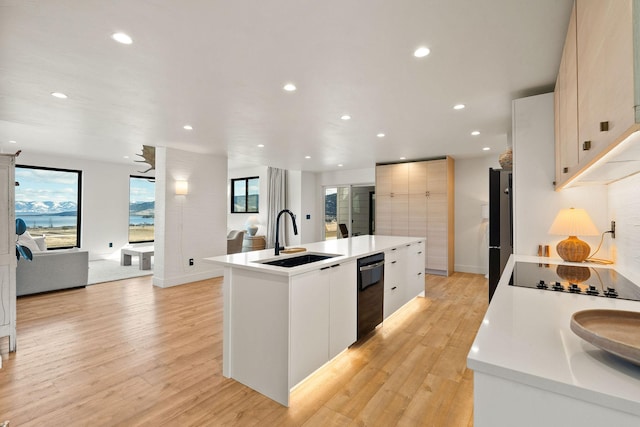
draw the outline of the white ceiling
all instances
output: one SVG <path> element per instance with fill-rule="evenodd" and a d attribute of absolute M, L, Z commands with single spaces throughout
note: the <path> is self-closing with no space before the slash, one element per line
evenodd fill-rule
<path fill-rule="evenodd" d="M 572 0 L 145 0 L 0 0 L 0 149 L 5 152 L 22 151 L 59 154 L 115 162 L 133 162 L 144 144 L 228 156 L 232 166 L 265 165 L 298 170 L 320 171 L 371 167 L 377 162 L 450 155 L 458 158 L 486 155 L 480 148 L 488 146 L 496 157 L 505 148 L 511 126 L 511 99 L 553 90 L 569 16 Z M 115 43 L 110 36 L 119 30 L 128 33 L 135 41 L 130 45 Z M 423 44 L 432 50 L 427 58 L 415 59 L 412 52 Z M 281 89 L 286 82 L 294 82 L 299 89 L 291 94 Z M 70 97 L 62 101 L 49 95 L 56 90 Z M 465 110 L 453 111 L 453 104 L 466 103 Z M 345 112 L 353 117 L 349 122 L 339 119 Z M 187 123 L 193 126 L 192 132 L 181 128 Z M 481 136 L 470 136 L 472 130 L 480 130 Z"/>

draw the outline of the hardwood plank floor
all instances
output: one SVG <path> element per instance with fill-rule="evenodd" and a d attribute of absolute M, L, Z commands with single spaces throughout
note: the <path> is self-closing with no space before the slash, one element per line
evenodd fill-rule
<path fill-rule="evenodd" d="M 368 338 L 357 343 L 294 390 L 289 409 L 222 375 L 222 279 L 218 278 L 166 289 L 152 287 L 150 276 L 94 285 L 87 288 L 19 298 L 17 304 L 18 352 L 8 354 L 8 339 L 0 339 L 3 367 L 0 371 L 0 421 L 11 420 L 11 426 L 207 425 L 211 426 L 472 426 L 473 373 L 466 368 L 466 356 L 487 308 L 487 280 L 481 275 L 456 273 L 450 277 L 426 275 L 426 297 L 413 300 Z"/>

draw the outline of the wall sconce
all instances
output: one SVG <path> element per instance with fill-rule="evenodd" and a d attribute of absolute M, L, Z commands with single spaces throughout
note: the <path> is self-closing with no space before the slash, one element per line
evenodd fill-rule
<path fill-rule="evenodd" d="M 176 180 L 175 183 L 175 194 L 178 195 L 188 195 L 188 181 L 184 180 Z"/>
<path fill-rule="evenodd" d="M 578 262 L 582 262 L 588 258 L 590 250 L 589 244 L 577 238 L 578 235 L 589 236 L 596 236 L 600 234 L 588 214 L 584 209 L 569 208 L 560 210 L 549 230 L 549 234 L 557 235 L 570 236 L 558 243 L 556 247 L 559 256 L 565 261 Z"/>

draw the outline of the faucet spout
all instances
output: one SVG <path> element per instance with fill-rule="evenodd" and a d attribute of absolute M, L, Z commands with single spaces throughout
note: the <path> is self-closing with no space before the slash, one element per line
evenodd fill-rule
<path fill-rule="evenodd" d="M 285 213 L 289 214 L 292 220 L 294 234 L 296 235 L 298 234 L 295 216 L 290 210 L 284 209 L 278 213 L 276 220 L 275 243 L 275 255 L 279 255 L 280 251 L 279 234 L 279 229 L 280 219 L 281 215 Z"/>

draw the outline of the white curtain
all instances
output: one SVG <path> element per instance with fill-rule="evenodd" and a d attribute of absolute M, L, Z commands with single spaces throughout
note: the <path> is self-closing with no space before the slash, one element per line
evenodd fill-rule
<path fill-rule="evenodd" d="M 287 199 L 286 195 L 287 181 L 287 171 L 283 169 L 268 167 L 267 173 L 268 185 L 268 208 L 266 242 L 266 248 L 274 248 L 275 244 L 275 239 L 276 221 L 278 213 L 283 209 L 287 209 Z M 289 215 L 284 214 L 285 220 L 281 219 L 279 240 L 281 247 L 286 245 L 289 227 L 291 228 Z"/>

